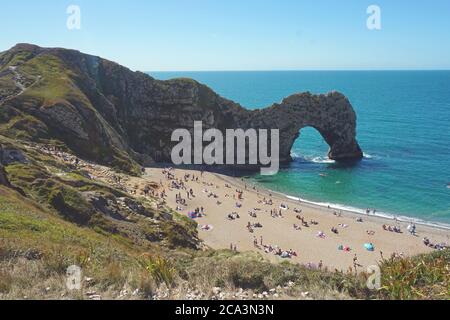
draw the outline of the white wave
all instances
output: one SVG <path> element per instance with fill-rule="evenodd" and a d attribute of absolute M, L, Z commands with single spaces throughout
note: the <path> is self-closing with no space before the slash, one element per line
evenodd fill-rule
<path fill-rule="evenodd" d="M 397 215 L 391 213 L 379 212 L 367 214 L 366 210 L 364 209 L 334 203 L 322 202 L 317 202 L 311 201 L 301 198 L 287 195 L 282 193 L 277 193 L 291 200 L 298 201 L 304 204 L 308 204 L 325 208 L 328 208 L 332 210 L 339 210 L 356 214 L 368 216 L 373 216 L 396 221 L 404 223 L 414 223 L 418 225 L 428 226 L 432 227 L 436 227 L 447 230 L 450 230 L 450 224 L 435 222 L 426 221 L 418 218 L 414 218 L 405 216 Z"/>
<path fill-rule="evenodd" d="M 320 157 L 316 157 L 308 160 L 307 158 L 307 160 L 315 163 L 324 164 L 334 164 L 335 162 L 335 160 L 332 160 L 328 158 Z"/>
<path fill-rule="evenodd" d="M 294 158 L 301 158 L 301 156 L 295 152 L 293 151 L 291 151 L 291 157 Z"/>

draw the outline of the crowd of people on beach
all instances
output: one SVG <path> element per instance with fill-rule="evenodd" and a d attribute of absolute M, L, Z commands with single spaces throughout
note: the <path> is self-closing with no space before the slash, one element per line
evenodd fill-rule
<path fill-rule="evenodd" d="M 103 181 L 110 184 L 119 189 L 127 192 L 132 195 L 156 198 L 164 204 L 168 196 L 166 188 L 172 192 L 176 190 L 175 201 L 178 211 L 184 211 L 188 209 L 190 201 L 196 197 L 194 189 L 190 187 L 191 183 L 204 184 L 203 192 L 210 198 L 216 199 L 217 205 L 221 205 L 223 200 L 215 190 L 219 189 L 219 186 L 207 181 L 203 181 L 203 171 L 200 175 L 185 173 L 181 179 L 176 178 L 176 171 L 172 168 L 166 168 L 162 170 L 162 175 L 167 182 L 160 181 L 159 185 L 149 183 L 141 184 L 133 183 L 128 176 L 116 172 L 112 169 L 81 159 L 55 146 L 36 145 L 32 147 L 47 155 L 51 156 L 81 172 L 89 179 Z M 280 207 L 274 208 L 275 204 L 271 194 L 262 196 L 258 193 L 258 204 L 265 208 L 254 208 L 248 212 L 249 217 L 256 220 L 261 215 L 265 214 L 275 218 L 284 218 L 289 215 L 290 210 L 294 212 L 299 223 L 293 223 L 294 230 L 300 231 L 304 228 L 320 225 L 317 221 L 312 220 L 308 221 L 303 214 L 303 210 L 298 208 L 290 209 L 287 204 L 278 202 Z M 242 189 L 237 188 L 232 192 L 227 193 L 225 197 L 232 198 L 235 204 L 236 211 L 227 214 L 227 219 L 231 221 L 240 219 L 239 209 L 242 209 L 248 187 L 246 184 Z M 271 254 L 285 258 L 297 257 L 297 253 L 293 250 L 283 250 L 278 245 L 263 244 L 262 237 L 258 243 L 255 235 L 254 242 L 255 247 L 267 254 Z M 450 248 L 448 243 L 433 241 L 426 237 L 422 241 L 423 245 L 434 250 L 442 250 Z M 396 225 L 385 224 L 381 227 L 384 231 L 401 234 L 403 230 L 396 219 Z M 259 221 L 255 222 L 249 221 L 246 226 L 248 232 L 254 235 L 256 230 L 264 227 Z M 346 224 L 341 223 L 336 226 L 332 226 L 330 230 L 333 235 L 340 235 L 342 229 L 349 228 Z M 202 207 L 188 213 L 194 218 L 200 218 L 205 217 L 205 211 Z M 417 236 L 417 226 L 411 222 L 405 229 L 413 236 Z M 198 228 L 204 231 L 210 231 L 214 228 L 210 225 L 203 225 Z M 317 231 L 316 236 L 321 239 L 327 239 L 326 234 L 322 231 Z M 333 210 L 333 215 L 338 218 L 342 217 L 342 211 Z M 369 237 L 375 235 L 375 231 L 367 229 L 365 234 Z M 376 210 L 367 209 L 366 215 L 377 214 Z M 230 183 L 223 184 L 227 190 L 234 189 Z M 229 248 L 237 252 L 237 244 L 231 244 Z M 364 222 L 362 217 L 357 217 L 356 220 L 359 224 Z"/>
<path fill-rule="evenodd" d="M 259 207 L 252 210 L 248 211 L 248 215 L 254 219 L 258 218 L 257 212 L 265 212 L 273 218 L 284 218 L 283 211 L 289 211 L 289 206 L 283 203 L 277 208 L 273 208 L 274 204 L 272 197 L 267 198 L 265 195 L 262 199 L 258 200 L 258 204 L 273 207 L 270 209 L 263 210 Z M 171 187 L 174 189 L 182 189 L 187 190 L 186 182 L 199 182 L 199 177 L 194 175 L 187 174 L 183 177 L 183 181 L 176 179 L 170 168 L 163 171 L 167 180 L 171 180 Z M 266 253 L 274 254 L 286 258 L 290 258 L 297 255 L 293 250 L 284 251 L 277 246 L 271 245 L 263 245 L 261 236 L 261 242 L 255 241 L 254 245 L 262 250 Z M 300 231 L 304 228 L 309 228 L 320 224 L 316 220 L 307 221 L 303 214 L 303 209 L 294 208 L 293 211 L 300 223 L 293 225 L 294 230 Z M 228 192 L 225 197 L 232 198 L 235 202 L 235 208 L 239 210 L 243 207 L 241 201 L 244 201 L 244 193 L 249 188 L 245 185 L 245 191 L 237 188 L 231 196 Z M 426 246 L 437 250 L 441 250 L 448 247 L 445 243 L 435 243 L 424 237 L 423 242 Z M 402 233 L 401 226 L 385 224 L 382 227 L 384 231 L 396 233 Z M 336 226 L 332 226 L 330 230 L 332 234 L 339 235 L 341 230 L 350 227 L 346 224 L 340 223 Z M 248 222 L 246 228 L 248 232 L 254 233 L 255 229 L 263 227 L 261 223 L 257 222 L 256 223 Z M 226 215 L 227 220 L 232 221 L 237 220 L 241 218 L 239 213 L 236 211 Z M 210 198 L 215 198 L 219 199 L 219 195 L 209 189 L 204 188 L 203 191 Z M 415 224 L 411 224 L 406 228 L 411 235 L 416 235 L 417 228 Z M 188 206 L 186 200 L 181 197 L 181 192 L 176 197 L 177 203 L 184 206 Z M 322 231 L 318 231 L 316 237 L 326 240 L 326 234 Z M 193 189 L 189 189 L 186 194 L 188 200 L 194 197 Z M 212 183 L 202 182 L 205 187 L 212 188 L 220 188 Z M 339 218 L 342 217 L 342 211 L 333 211 L 333 215 Z M 367 236 L 374 236 L 376 231 L 370 230 L 366 230 Z M 367 209 L 366 214 L 376 214 L 376 210 Z M 364 221 L 362 217 L 356 217 L 357 223 L 363 223 Z M 227 190 L 232 188 L 231 184 L 225 183 L 224 185 Z M 200 216 L 202 216 L 201 212 L 203 208 L 195 211 Z M 165 190 L 161 195 L 162 198 L 166 197 Z M 217 204 L 222 204 L 218 200 Z"/>
<path fill-rule="evenodd" d="M 298 256 L 296 252 L 292 249 L 286 250 L 281 249 L 278 245 L 264 244 L 263 242 L 263 238 L 264 237 L 260 236 L 259 243 L 256 236 L 254 236 L 254 247 L 265 252 L 267 254 L 272 254 L 278 256 L 285 259 L 289 259 Z"/>
<path fill-rule="evenodd" d="M 221 199 L 217 191 L 220 187 L 208 181 L 203 181 L 203 171 L 200 175 L 185 173 L 181 179 L 177 179 L 176 172 L 173 168 L 166 168 L 161 171 L 166 182 L 161 181 L 157 186 L 149 184 L 141 185 L 131 183 L 127 177 L 110 169 L 78 158 L 55 146 L 40 146 L 39 150 L 58 159 L 63 162 L 76 168 L 84 170 L 90 179 L 103 181 L 134 195 L 138 195 L 140 190 L 142 196 L 156 198 L 164 204 L 168 196 L 166 188 L 170 191 L 177 191 L 175 195 L 176 210 L 181 211 L 187 211 L 190 201 L 197 197 L 190 183 L 195 183 L 204 185 L 203 193 L 209 198 L 215 199 L 216 203 L 219 207 L 225 199 Z M 306 219 L 302 209 L 296 208 L 291 210 L 287 204 L 281 203 L 278 208 L 273 208 L 276 204 L 271 194 L 263 196 L 258 193 L 257 203 L 262 207 L 247 211 L 250 219 L 257 219 L 261 215 L 266 215 L 275 218 L 284 218 L 289 216 L 289 212 L 293 211 L 299 223 L 294 223 L 293 228 L 297 231 L 319 225 L 318 221 Z M 225 188 L 230 191 L 224 197 L 232 199 L 236 211 L 226 214 L 226 219 L 232 222 L 241 218 L 239 212 L 244 206 L 246 193 L 249 188 L 246 184 L 242 189 L 236 188 L 233 192 L 233 186 L 228 183 L 224 183 Z M 264 244 L 261 237 L 259 243 L 254 236 L 254 243 L 255 247 L 267 254 L 273 254 L 285 258 L 297 257 L 297 253 L 293 250 L 282 250 L 279 246 Z M 422 243 L 431 249 L 440 250 L 449 248 L 448 244 L 432 241 L 427 238 L 423 238 Z M 401 234 L 403 229 L 398 225 L 385 224 L 381 227 L 384 231 Z M 248 232 L 255 234 L 256 229 L 263 228 L 262 223 L 249 221 L 246 226 Z M 330 230 L 333 235 L 340 235 L 342 230 L 348 228 L 346 224 L 341 223 L 336 226 L 332 226 Z M 206 216 L 204 208 L 198 208 L 190 212 L 190 216 L 197 218 Z M 413 222 L 405 229 L 413 236 L 417 236 L 417 226 Z M 342 218 L 342 211 L 336 211 L 329 207 L 330 212 L 337 218 Z M 214 228 L 210 225 L 204 225 L 199 228 L 204 231 L 210 231 Z M 323 239 L 328 238 L 323 231 L 318 231 L 316 237 Z M 375 236 L 375 231 L 366 229 L 366 236 L 371 237 Z M 230 249 L 237 252 L 237 244 L 230 244 Z M 376 210 L 367 209 L 367 215 L 376 214 Z M 362 217 L 357 217 L 356 220 L 359 224 L 364 222 Z"/>
<path fill-rule="evenodd" d="M 397 226 L 393 226 L 384 224 L 382 227 L 383 227 L 383 230 L 396 233 L 402 233 L 401 228 L 402 227 Z"/>

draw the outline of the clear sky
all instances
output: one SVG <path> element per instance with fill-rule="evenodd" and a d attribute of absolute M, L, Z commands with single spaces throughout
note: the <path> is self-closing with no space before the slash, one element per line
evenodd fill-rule
<path fill-rule="evenodd" d="M 71 48 L 108 58 L 136 70 L 150 71 L 243 70 L 361 69 L 450 69 L 450 0 L 288 0 L 69 0 L 16 0 L 2 1 L 0 24 L 0 52 L 20 42 L 34 43 L 43 46 L 54 46 Z M 81 10 L 81 30 L 70 30 L 65 26 L 68 16 L 66 12 L 68 5 L 78 5 Z M 366 25 L 368 15 L 365 10 L 373 3 L 381 8 L 381 30 L 369 30 Z"/>

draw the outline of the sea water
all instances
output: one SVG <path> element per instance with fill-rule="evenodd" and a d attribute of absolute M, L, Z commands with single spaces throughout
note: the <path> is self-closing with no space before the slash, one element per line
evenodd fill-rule
<path fill-rule="evenodd" d="M 163 80 L 181 77 L 189 77 L 209 86 L 222 96 L 234 101 L 249 109 L 262 108 L 278 102 L 289 95 L 300 92 L 326 93 L 335 89 L 348 97 L 357 114 L 357 138 L 366 156 L 361 162 L 352 166 L 340 165 L 327 158 L 328 147 L 318 132 L 311 128 L 303 129 L 292 150 L 293 162 L 274 176 L 269 177 L 254 175 L 252 180 L 270 189 L 313 202 L 317 202 L 339 208 L 350 208 L 364 212 L 366 208 L 375 209 L 382 214 L 408 217 L 431 222 L 450 224 L 450 71 L 271 71 L 267 72 L 149 72 L 151 76 Z"/>

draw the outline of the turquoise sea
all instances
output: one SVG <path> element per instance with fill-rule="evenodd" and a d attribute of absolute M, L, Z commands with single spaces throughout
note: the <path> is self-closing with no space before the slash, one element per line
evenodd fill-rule
<path fill-rule="evenodd" d="M 328 147 L 316 130 L 311 128 L 304 128 L 292 151 L 294 162 L 288 167 L 282 169 L 277 176 L 269 177 L 253 176 L 253 180 L 269 188 L 295 197 L 339 207 L 365 211 L 366 208 L 376 209 L 378 213 L 415 218 L 424 221 L 450 224 L 450 126 L 450 71 L 275 71 L 271 72 L 150 72 L 151 76 L 163 80 L 180 77 L 192 78 L 209 86 L 221 95 L 251 109 L 266 107 L 294 93 L 306 91 L 322 94 L 337 89 L 349 98 L 358 116 L 358 140 L 365 154 L 365 159 L 355 166 L 341 166 L 326 158 Z"/>

